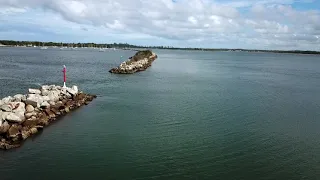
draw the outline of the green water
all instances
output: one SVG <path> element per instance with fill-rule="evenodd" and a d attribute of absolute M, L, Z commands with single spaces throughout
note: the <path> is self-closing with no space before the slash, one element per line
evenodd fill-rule
<path fill-rule="evenodd" d="M 108 74 L 108 70 L 121 62 L 120 56 L 131 57 L 135 52 L 127 51 L 100 52 L 92 50 L 63 51 L 59 50 L 50 50 L 0 48 L 0 97 L 25 92 L 28 87 L 36 87 L 40 84 L 61 84 L 63 63 L 67 66 L 68 84 L 77 84 L 80 89 L 99 96 L 92 103 L 73 112 L 45 129 L 40 135 L 27 140 L 21 148 L 6 152 L 0 152 L 0 179 L 164 179 L 218 179 L 229 180 L 288 179 L 292 180 L 309 179 L 318 179 L 320 175 L 320 94 L 320 65 L 319 56 L 263 53 L 180 51 L 153 50 L 160 56 L 147 71 L 129 75 Z"/>

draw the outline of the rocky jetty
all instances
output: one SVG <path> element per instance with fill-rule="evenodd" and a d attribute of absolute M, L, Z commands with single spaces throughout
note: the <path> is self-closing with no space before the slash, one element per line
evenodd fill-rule
<path fill-rule="evenodd" d="M 29 89 L 28 94 L 18 94 L 12 97 L 10 96 L 0 100 L 0 148 L 5 150 L 19 147 L 24 140 L 41 130 L 59 117 L 83 105 L 89 104 L 97 96 L 83 93 L 79 91 L 77 86 L 67 87 L 64 88 L 59 86 L 51 85 L 46 85 L 38 89 Z"/>
<path fill-rule="evenodd" d="M 146 70 L 147 68 L 151 66 L 152 62 L 157 58 L 157 55 L 151 51 L 149 50 L 145 50 L 143 51 L 138 51 L 134 56 L 129 58 L 128 60 L 123 62 L 117 67 L 110 70 L 109 71 L 110 73 L 123 74 L 131 74 L 137 72 Z"/>

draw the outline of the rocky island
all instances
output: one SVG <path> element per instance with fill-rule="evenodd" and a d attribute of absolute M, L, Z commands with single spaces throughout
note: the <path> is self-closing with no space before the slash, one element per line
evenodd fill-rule
<path fill-rule="evenodd" d="M 133 74 L 133 73 L 146 70 L 147 68 L 151 66 L 152 62 L 157 58 L 157 55 L 151 51 L 149 50 L 145 50 L 143 51 L 138 51 L 134 56 L 129 58 L 128 60 L 123 62 L 117 67 L 110 70 L 109 71 L 110 73 L 123 74 Z"/>
<path fill-rule="evenodd" d="M 28 94 L 18 94 L 13 97 L 9 96 L 0 100 L 0 148 L 5 150 L 19 147 L 24 140 L 37 133 L 52 122 L 56 120 L 61 116 L 83 105 L 89 104 L 97 96 L 83 93 L 79 91 L 77 86 L 67 87 L 63 87 L 52 85 L 45 85 L 38 89 L 29 89 Z"/>

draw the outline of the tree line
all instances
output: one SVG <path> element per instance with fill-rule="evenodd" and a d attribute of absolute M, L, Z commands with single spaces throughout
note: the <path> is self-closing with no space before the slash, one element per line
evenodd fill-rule
<path fill-rule="evenodd" d="M 55 47 L 53 46 L 60 47 L 88 47 L 105 48 L 109 48 L 130 49 L 140 48 L 147 49 L 161 49 L 182 50 L 187 50 L 208 51 L 234 51 L 239 52 L 237 51 L 248 52 L 262 52 L 283 53 L 287 53 L 306 54 L 320 54 L 320 51 L 313 51 L 291 50 L 265 50 L 243 49 L 230 49 L 222 48 L 218 49 L 208 48 L 183 48 L 168 46 L 142 46 L 134 45 L 126 43 L 112 43 L 108 44 L 106 43 L 102 44 L 96 43 L 74 43 L 56 42 L 52 42 L 30 41 L 22 41 L 4 40 L 0 40 L 0 45 L 11 46 L 28 46 L 32 47 L 33 46 L 50 46 Z"/>

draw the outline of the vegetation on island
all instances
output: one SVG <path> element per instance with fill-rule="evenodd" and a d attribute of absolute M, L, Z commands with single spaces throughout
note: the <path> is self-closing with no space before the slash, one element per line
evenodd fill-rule
<path fill-rule="evenodd" d="M 133 45 L 126 43 L 109 43 L 111 44 L 105 43 L 75 43 L 55 42 L 51 42 L 29 41 L 22 41 L 4 40 L 0 40 L 0 48 L 2 46 L 1 45 L 8 46 L 16 46 L 31 47 L 38 46 L 59 47 L 80 48 L 85 47 L 92 48 L 90 47 L 99 48 L 107 48 L 128 49 L 161 49 L 182 50 L 186 50 L 207 51 L 225 51 L 246 52 L 261 52 L 282 53 L 286 53 L 307 54 L 320 54 L 320 51 L 315 51 L 293 50 L 269 50 L 247 49 L 238 49 L 216 48 L 183 48 L 167 46 L 143 46 Z"/>
<path fill-rule="evenodd" d="M 152 51 L 148 50 L 141 50 L 143 51 L 139 51 L 132 57 L 131 58 L 132 61 L 136 61 L 146 58 L 150 58 L 148 57 L 152 56 Z"/>

